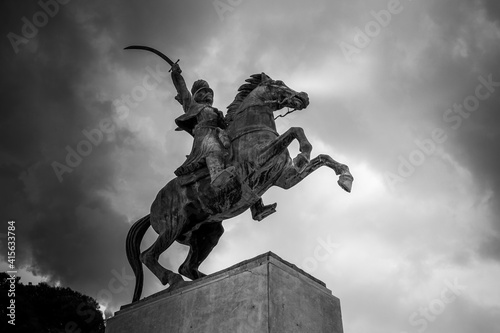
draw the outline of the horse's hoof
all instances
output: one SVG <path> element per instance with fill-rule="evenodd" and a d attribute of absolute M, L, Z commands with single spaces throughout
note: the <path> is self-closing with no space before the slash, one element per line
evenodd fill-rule
<path fill-rule="evenodd" d="M 183 278 L 178 274 L 173 273 L 173 275 L 171 275 L 168 281 L 169 287 L 168 286 L 167 290 L 171 291 L 179 288 L 188 284 L 189 282 L 183 280 Z"/>
<path fill-rule="evenodd" d="M 183 287 L 190 284 L 192 282 L 185 281 L 184 280 L 177 282 L 169 285 L 169 286 L 166 290 L 169 292 L 174 291 Z"/>
<path fill-rule="evenodd" d="M 181 275 L 171 272 L 166 272 L 161 276 L 160 281 L 163 285 L 169 284 L 170 286 L 179 282 L 183 282 L 184 281 L 181 276 Z"/>
<path fill-rule="evenodd" d="M 196 269 L 191 269 L 187 266 L 186 265 L 182 265 L 179 269 L 179 273 L 184 276 L 192 280 L 196 280 L 203 277 L 208 276 Z"/>
<path fill-rule="evenodd" d="M 338 183 L 340 187 L 349 193 L 351 192 L 353 177 L 349 175 L 341 175 L 339 178 Z"/>

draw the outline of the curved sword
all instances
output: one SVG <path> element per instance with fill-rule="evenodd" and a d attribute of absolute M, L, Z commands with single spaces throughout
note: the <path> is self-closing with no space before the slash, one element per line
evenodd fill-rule
<path fill-rule="evenodd" d="M 126 50 L 129 49 L 136 49 L 149 51 L 159 56 L 164 60 L 170 65 L 172 66 L 180 61 L 180 59 L 178 59 L 175 63 L 169 58 L 165 55 L 159 51 L 153 48 L 146 46 L 134 45 L 123 48 Z M 170 72 L 172 69 L 169 70 L 169 71 Z"/>

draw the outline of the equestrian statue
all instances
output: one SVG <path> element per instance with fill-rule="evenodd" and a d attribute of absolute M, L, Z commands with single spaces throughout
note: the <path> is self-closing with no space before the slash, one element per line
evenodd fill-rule
<path fill-rule="evenodd" d="M 312 147 L 301 127 L 292 127 L 282 134 L 277 133 L 274 112 L 287 107 L 292 111 L 305 109 L 309 103 L 308 95 L 304 92 L 296 92 L 279 80 L 274 80 L 264 73 L 251 75 L 239 89 L 234 101 L 228 106 L 226 115 L 212 106 L 214 93 L 206 81 L 198 79 L 188 91 L 179 65 L 157 50 L 149 47 L 136 45 L 125 48 L 151 51 L 161 57 L 171 66 L 172 81 L 178 93 L 175 99 L 182 105 L 184 113 L 175 120 L 178 130 L 188 132 L 193 138 L 192 149 L 185 162 L 173 172 L 177 175 L 160 190 L 151 206 L 150 213 L 133 224 L 127 236 L 126 243 L 127 257 L 136 277 L 133 302 L 140 300 L 143 286 L 143 263 L 164 284 L 174 289 L 186 283 L 181 276 L 194 280 L 207 276 L 197 270 L 218 242 L 224 231 L 222 224 L 224 220 L 234 217 L 250 209 L 253 219 L 259 221 L 276 211 L 276 204 L 265 205 L 260 197 L 272 186 L 290 189 L 319 167 L 328 166 L 339 176 L 338 185 L 350 193 L 353 179 L 348 167 L 323 154 L 310 159 Z M 159 256 L 170 247 L 174 241 L 190 247 L 187 257 L 176 273 L 160 265 Z M 147 249 L 141 253 L 140 249 L 141 241 L 150 226 L 159 234 L 157 240 Z M 294 139 L 299 143 L 299 154 L 292 160 L 287 148 Z"/>

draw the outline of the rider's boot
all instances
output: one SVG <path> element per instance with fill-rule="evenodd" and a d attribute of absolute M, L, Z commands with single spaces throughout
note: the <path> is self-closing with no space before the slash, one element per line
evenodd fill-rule
<path fill-rule="evenodd" d="M 262 199 L 259 199 L 257 202 L 250 207 L 252 215 L 252 218 L 257 221 L 260 221 L 270 215 L 276 212 L 277 203 L 272 204 L 268 205 L 264 205 Z"/>

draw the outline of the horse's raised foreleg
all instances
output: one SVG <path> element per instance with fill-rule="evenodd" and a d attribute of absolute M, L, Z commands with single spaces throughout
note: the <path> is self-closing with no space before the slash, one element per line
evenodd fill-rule
<path fill-rule="evenodd" d="M 182 243 L 190 246 L 189 254 L 183 264 L 179 268 L 179 273 L 193 280 L 206 276 L 197 269 L 217 244 L 224 231 L 224 229 L 221 222 L 210 222 L 202 225 L 198 229 L 193 232 L 187 243 Z"/>
<path fill-rule="evenodd" d="M 322 166 L 326 166 L 334 170 L 336 174 L 340 176 L 338 182 L 339 186 L 350 193 L 352 184 L 353 178 L 349 171 L 349 167 L 336 161 L 328 155 L 319 155 L 308 163 L 302 171 L 298 170 L 294 167 L 290 167 L 285 170 L 280 177 L 273 185 L 286 189 L 289 189 L 297 184 L 310 174 L 320 167 Z"/>
<path fill-rule="evenodd" d="M 294 139 L 298 139 L 300 153 L 293 160 L 294 167 L 300 172 L 307 166 L 310 158 L 310 154 L 312 150 L 312 146 L 308 140 L 302 128 L 298 127 L 292 127 L 259 152 L 258 159 L 258 165 L 263 165 L 264 164 L 274 157 L 279 155 L 284 152 Z"/>

